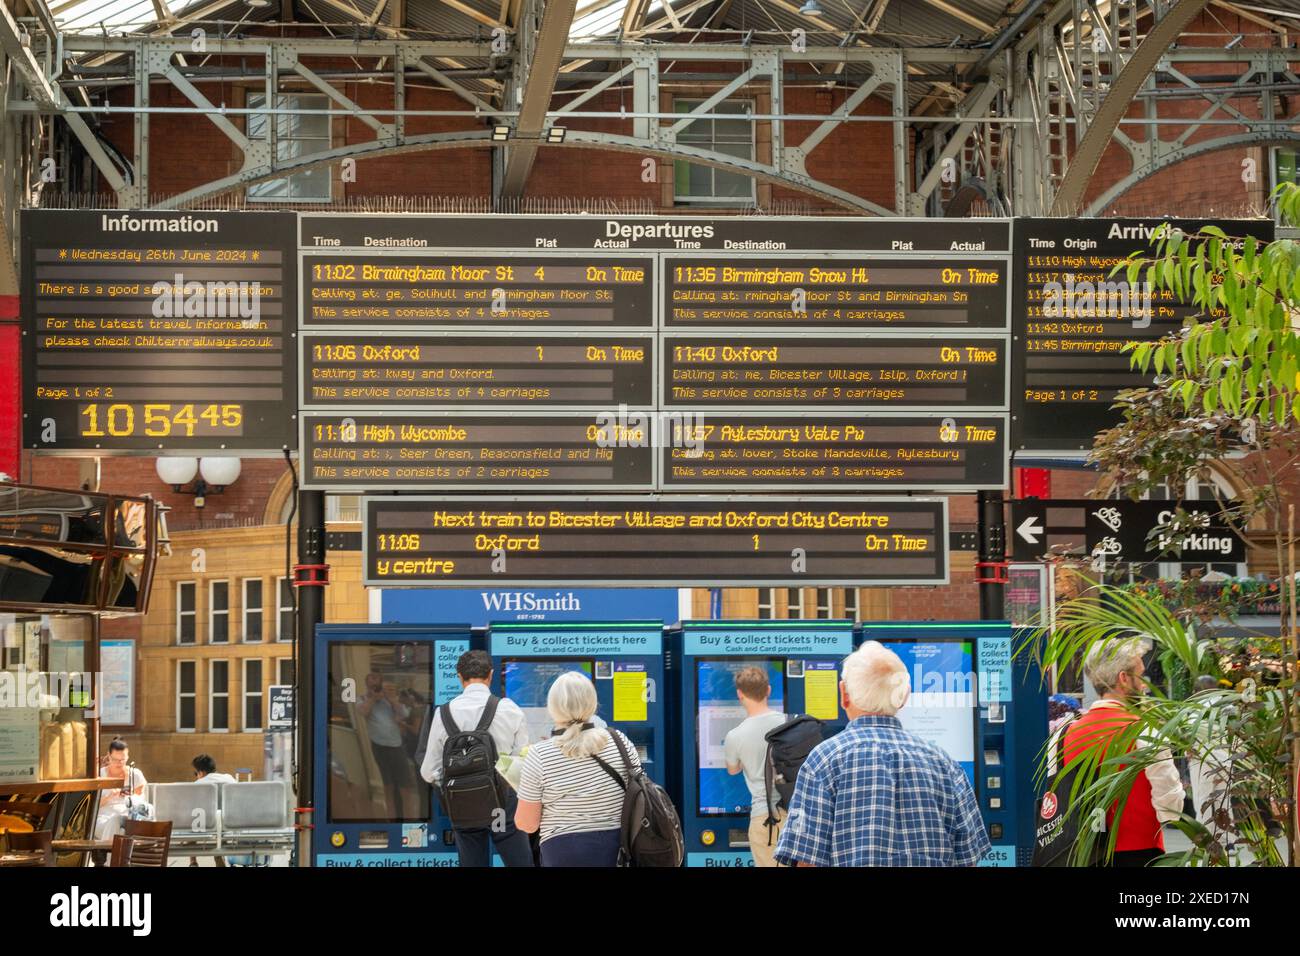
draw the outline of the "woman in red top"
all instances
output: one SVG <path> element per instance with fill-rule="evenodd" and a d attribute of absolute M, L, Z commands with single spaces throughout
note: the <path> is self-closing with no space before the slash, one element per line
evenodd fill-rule
<path fill-rule="evenodd" d="M 1064 756 L 1067 764 L 1082 753 L 1108 743 L 1115 735 L 1138 717 L 1125 706 L 1128 700 L 1142 696 L 1146 690 L 1144 657 L 1152 645 L 1147 641 L 1135 638 L 1100 642 L 1091 648 L 1084 662 L 1085 673 L 1101 696 L 1085 713 L 1067 726 L 1064 742 Z M 1165 852 L 1161 824 L 1180 818 L 1185 797 L 1180 775 L 1167 749 L 1135 779 L 1119 819 L 1112 865 L 1118 867 L 1139 867 L 1147 865 Z M 1107 828 L 1116 827 L 1117 800 L 1107 811 Z"/>

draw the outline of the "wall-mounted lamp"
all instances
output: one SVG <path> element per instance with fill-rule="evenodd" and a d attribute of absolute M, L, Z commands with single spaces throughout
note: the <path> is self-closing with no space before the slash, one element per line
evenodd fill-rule
<path fill-rule="evenodd" d="M 174 493 L 194 495 L 196 509 L 203 509 L 208 494 L 219 494 L 239 478 L 242 466 L 239 457 L 207 457 L 200 459 L 184 457 L 158 457 L 156 461 L 156 471 L 161 480 L 172 487 Z M 192 481 L 195 485 L 187 491 L 184 487 Z"/>
<path fill-rule="evenodd" d="M 508 125 L 498 125 L 493 127 L 491 138 L 492 142 L 505 142 L 511 137 L 512 131 Z"/>
<path fill-rule="evenodd" d="M 546 137 L 546 142 L 552 144 L 559 144 L 564 142 L 567 132 L 567 128 L 553 126 L 547 130 Z"/>

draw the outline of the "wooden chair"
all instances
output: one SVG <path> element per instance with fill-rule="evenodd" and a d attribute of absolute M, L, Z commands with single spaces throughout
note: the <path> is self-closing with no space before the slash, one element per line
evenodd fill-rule
<path fill-rule="evenodd" d="M 118 833 L 112 837 L 112 846 L 109 858 L 108 867 L 131 867 L 131 859 L 132 839 Z"/>
<path fill-rule="evenodd" d="M 168 859 L 172 827 L 172 822 L 135 821 L 127 820 L 124 826 L 124 837 L 131 842 L 126 853 L 126 862 L 120 865 L 134 867 L 166 867 Z"/>
<path fill-rule="evenodd" d="M 52 845 L 53 834 L 49 831 L 36 831 L 28 833 L 10 831 L 7 836 L 10 851 L 17 852 L 40 852 L 44 858 L 43 867 L 54 867 L 56 863 Z"/>

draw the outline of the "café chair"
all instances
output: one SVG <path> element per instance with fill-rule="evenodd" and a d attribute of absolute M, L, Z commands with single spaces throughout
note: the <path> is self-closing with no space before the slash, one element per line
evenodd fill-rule
<path fill-rule="evenodd" d="M 127 820 L 124 826 L 122 860 L 116 865 L 131 867 L 163 867 L 167 865 L 172 826 L 170 821 L 157 822 Z M 117 853 L 118 841 L 114 840 L 114 853 Z M 110 866 L 115 865 L 110 860 Z"/>
<path fill-rule="evenodd" d="M 52 845 L 53 834 L 49 831 L 43 830 L 29 832 L 19 832 L 11 831 L 6 835 L 10 852 L 29 852 L 42 854 L 44 861 L 41 865 L 47 867 L 54 867 L 56 863 Z"/>

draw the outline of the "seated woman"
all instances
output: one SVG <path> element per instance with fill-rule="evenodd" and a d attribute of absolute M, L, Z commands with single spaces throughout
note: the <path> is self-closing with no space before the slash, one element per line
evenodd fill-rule
<path fill-rule="evenodd" d="M 568 672 L 558 677 L 548 693 L 547 707 L 556 729 L 553 736 L 530 747 L 522 767 L 515 824 L 520 830 L 531 833 L 540 830 L 541 864 L 550 867 L 616 867 L 620 848 L 620 826 L 624 792 L 611 770 L 621 778 L 626 776 L 623 760 L 612 735 L 618 735 L 635 768 L 641 765 L 635 746 L 615 728 L 599 728 L 593 722 L 598 699 L 591 679 L 578 672 Z"/>
<path fill-rule="evenodd" d="M 143 796 L 147 781 L 139 769 L 130 765 L 128 744 L 121 737 L 115 737 L 109 745 L 108 754 L 100 768 L 100 777 L 121 780 L 121 788 L 101 790 L 94 836 L 96 840 L 108 840 L 120 831 L 122 824 L 129 816 L 133 805 L 145 806 Z"/>

